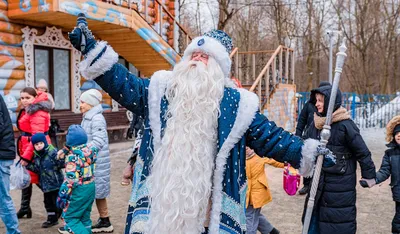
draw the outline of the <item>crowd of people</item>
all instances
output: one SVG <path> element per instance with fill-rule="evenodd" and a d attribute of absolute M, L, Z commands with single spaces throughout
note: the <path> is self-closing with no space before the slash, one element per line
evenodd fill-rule
<path fill-rule="evenodd" d="M 125 230 L 125 234 L 154 233 L 172 234 L 229 233 L 281 233 L 261 213 L 261 208 L 272 200 L 263 166 L 268 163 L 281 169 L 286 161 L 304 177 L 312 177 L 317 155 L 323 155 L 323 165 L 308 234 L 355 234 L 357 229 L 356 216 L 356 167 L 360 164 L 362 177 L 360 184 L 364 187 L 371 187 L 391 176 L 393 196 L 396 203 L 396 213 L 392 225 L 392 233 L 400 233 L 399 163 L 400 149 L 400 116 L 394 118 L 388 125 L 388 147 L 380 169 L 377 173 L 370 153 L 350 115 L 341 105 L 341 92 L 331 98 L 332 85 L 324 83 L 312 91 L 295 135 L 277 126 L 258 110 L 259 101 L 256 95 L 238 87 L 229 78 L 231 63 L 229 55 L 232 49 L 232 40 L 224 31 L 214 30 L 192 40 L 186 49 L 182 60 L 170 71 L 156 72 L 151 79 L 142 79 L 132 74 L 118 62 L 118 55 L 105 41 L 97 42 L 89 29 L 84 15 L 78 15 L 77 27 L 69 34 L 70 42 L 84 57 L 80 67 L 81 74 L 87 79 L 96 81 L 110 96 L 143 120 L 137 135 L 134 151 L 123 174 L 122 185 L 128 185 L 132 180 L 132 192 L 129 203 Z M 55 149 L 49 136 L 50 116 L 54 104 L 49 97 L 45 83 L 40 81 L 37 89 L 27 87 L 21 90 L 21 110 L 18 116 L 17 125 L 20 135 L 15 147 L 13 129 L 4 100 L 0 98 L 0 215 L 7 228 L 7 234 L 21 233 L 18 228 L 18 218 L 32 218 L 31 202 L 32 185 L 36 184 L 43 192 L 47 218 L 42 227 L 47 228 L 58 224 L 59 218 L 63 219 L 63 226 L 58 229 L 59 233 L 87 234 L 114 231 L 109 218 L 107 199 L 110 194 L 110 155 L 108 147 L 107 125 L 102 113 L 102 94 L 98 90 L 92 89 L 82 93 L 80 107 L 83 118 L 81 125 L 69 125 L 64 148 Z M 9 192 L 10 167 L 18 153 L 18 162 L 29 170 L 32 183 L 22 191 L 20 211 L 16 211 Z M 335 98 L 330 138 L 326 148 L 319 146 L 320 134 L 327 117 L 328 102 Z M 93 227 L 90 215 L 94 201 L 101 217 Z M 305 183 L 306 196 L 305 209 L 310 195 L 310 184 Z"/>
<path fill-rule="evenodd" d="M 112 232 L 113 230 L 108 214 L 107 198 L 110 193 L 110 159 L 108 147 L 108 139 L 106 122 L 102 114 L 102 95 L 100 91 L 92 89 L 81 94 L 80 101 L 80 108 L 83 118 L 81 125 L 71 125 L 68 129 L 65 146 L 59 150 L 53 146 L 52 141 L 49 136 L 50 120 L 51 111 L 55 106 L 54 100 L 48 92 L 46 80 L 39 80 L 37 88 L 26 87 L 20 91 L 21 108 L 17 120 L 17 126 L 20 135 L 15 146 L 13 127 L 4 101 L 0 96 L 1 106 L 1 130 L 0 155 L 1 161 L 4 165 L 2 179 L 4 181 L 1 194 L 5 196 L 3 207 L 0 213 L 6 225 L 7 233 L 21 233 L 18 229 L 18 219 L 25 217 L 32 218 L 32 211 L 30 206 L 32 194 L 32 185 L 36 184 L 44 194 L 44 204 L 47 214 L 47 220 L 42 224 L 42 228 L 48 228 L 58 224 L 61 216 L 66 224 L 59 229 L 59 233 L 70 233 L 75 229 L 74 233 L 85 233 Z M 30 185 L 21 191 L 21 201 L 20 210 L 16 212 L 9 194 L 9 182 L 10 168 L 17 154 L 19 156 L 18 163 L 26 167 L 30 174 L 31 181 Z M 90 215 L 92 204 L 95 200 L 100 215 L 98 222 L 92 226 Z M 87 208 L 82 210 L 82 206 Z"/>

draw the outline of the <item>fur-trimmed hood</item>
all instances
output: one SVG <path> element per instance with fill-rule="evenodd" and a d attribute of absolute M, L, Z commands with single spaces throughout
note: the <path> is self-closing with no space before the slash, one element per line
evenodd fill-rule
<path fill-rule="evenodd" d="M 47 93 L 42 92 L 38 92 L 38 94 L 33 103 L 26 107 L 25 109 L 27 114 L 31 115 L 35 113 L 40 110 L 47 112 L 50 112 L 51 110 L 52 104 L 49 100 L 47 94 Z"/>
<path fill-rule="evenodd" d="M 386 130 L 386 140 L 388 143 L 392 142 L 394 138 L 393 137 L 393 132 L 395 127 L 400 124 L 400 115 L 399 115 L 397 116 L 396 116 L 392 119 L 391 119 L 387 125 Z"/>

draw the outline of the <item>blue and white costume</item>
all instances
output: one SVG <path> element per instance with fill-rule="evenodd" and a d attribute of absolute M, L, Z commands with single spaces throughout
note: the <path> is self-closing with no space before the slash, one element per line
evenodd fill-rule
<path fill-rule="evenodd" d="M 220 115 L 218 121 L 218 134 L 217 153 L 215 157 L 215 169 L 213 173 L 213 183 L 211 199 L 211 212 L 209 228 L 209 233 L 245 233 L 246 229 L 245 207 L 247 183 L 245 168 L 246 155 L 245 146 L 252 148 L 258 155 L 272 158 L 281 162 L 289 162 L 304 175 L 312 175 L 314 164 L 314 152 L 318 143 L 314 141 L 306 142 L 277 126 L 258 111 L 258 96 L 244 89 L 239 89 L 227 83 L 220 105 Z M 105 42 L 99 42 L 94 49 L 89 52 L 80 67 L 83 76 L 87 79 L 95 80 L 112 98 L 137 115 L 143 116 L 145 125 L 139 153 L 134 171 L 133 188 L 129 206 L 125 234 L 144 233 L 146 222 L 149 218 L 149 186 L 146 180 L 150 173 L 151 165 L 156 147 L 160 145 L 166 125 L 167 118 L 165 114 L 168 108 L 168 102 L 164 96 L 172 71 L 158 71 L 149 79 L 139 78 L 132 74 L 118 62 L 118 54 Z M 229 76 L 231 61 L 229 57 L 229 52 L 232 48 L 230 39 L 223 31 L 213 31 L 200 37 L 195 38 L 185 51 L 184 57 L 189 56 L 195 51 L 203 51 L 216 59 L 225 75 Z"/>

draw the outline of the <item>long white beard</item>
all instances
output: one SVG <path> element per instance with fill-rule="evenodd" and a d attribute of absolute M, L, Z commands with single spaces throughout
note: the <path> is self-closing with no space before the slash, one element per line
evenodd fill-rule
<path fill-rule="evenodd" d="M 155 146 L 155 153 L 150 174 L 148 179 L 151 201 L 151 210 L 147 234 L 198 234 L 203 232 L 206 215 L 212 187 L 212 177 L 216 152 L 218 119 L 220 112 L 219 107 L 224 88 L 224 76 L 221 69 L 214 59 L 210 58 L 207 67 L 202 62 L 193 62 L 183 61 L 174 67 L 173 76 L 167 88 L 166 96 L 169 103 L 167 114 L 168 118 L 164 135 L 159 146 Z"/>

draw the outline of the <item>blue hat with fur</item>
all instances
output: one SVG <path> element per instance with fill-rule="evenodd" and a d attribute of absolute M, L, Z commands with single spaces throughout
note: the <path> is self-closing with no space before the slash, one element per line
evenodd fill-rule
<path fill-rule="evenodd" d="M 226 78 L 228 78 L 231 68 L 231 64 L 230 53 L 232 52 L 233 46 L 231 37 L 223 31 L 219 30 L 212 30 L 207 32 L 202 36 L 197 37 L 193 39 L 186 49 L 184 53 L 183 60 L 191 58 L 192 53 L 200 51 L 207 54 L 215 59 L 220 66 Z"/>

